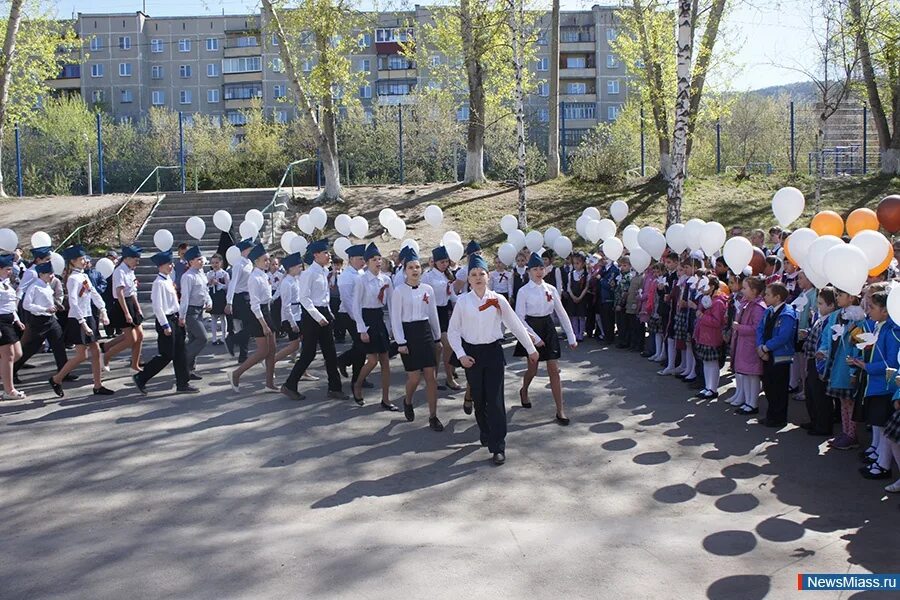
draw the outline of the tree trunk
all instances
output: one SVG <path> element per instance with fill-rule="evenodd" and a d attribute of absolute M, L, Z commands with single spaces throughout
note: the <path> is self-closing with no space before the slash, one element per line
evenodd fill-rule
<path fill-rule="evenodd" d="M 320 122 L 323 132 L 323 136 L 319 144 L 322 149 L 320 153 L 320 160 L 322 164 L 322 170 L 325 180 L 325 190 L 320 194 L 320 198 L 326 201 L 339 199 L 341 191 L 336 124 L 334 101 L 329 94 L 323 100 L 323 109 Z"/>
<path fill-rule="evenodd" d="M 900 175 L 900 148 L 888 148 L 881 151 L 881 172 L 887 174 Z"/>
<path fill-rule="evenodd" d="M 463 184 L 477 184 L 485 181 L 483 162 L 485 119 L 485 109 L 486 103 L 484 85 L 484 69 L 476 47 L 475 34 L 473 27 L 470 0 L 460 0 L 461 32 L 464 61 L 467 75 L 469 102 L 469 118 L 467 130 L 467 153 Z"/>
<path fill-rule="evenodd" d="M 653 58 L 660 55 L 659 50 L 650 38 L 650 34 L 647 28 L 642 5 L 640 0 L 633 0 L 632 8 L 635 12 L 638 25 L 638 35 L 649 95 L 649 101 L 658 143 L 660 160 L 659 173 L 669 182 L 672 177 L 672 168 L 670 156 L 669 130 L 663 94 L 664 89 L 661 65 Z"/>
<path fill-rule="evenodd" d="M 553 179 L 559 177 L 560 173 L 559 139 L 559 40 L 560 14 L 560 0 L 553 0 L 552 4 L 550 38 L 549 110 L 548 139 L 548 155 L 547 172 L 548 178 Z"/>
<path fill-rule="evenodd" d="M 686 156 L 686 161 L 689 160 L 692 147 L 693 137 L 699 113 L 700 103 L 712 54 L 727 0 L 714 0 L 710 8 L 703 37 L 691 78 L 690 115 L 688 125 Z"/>
<path fill-rule="evenodd" d="M 686 172 L 686 155 L 688 124 L 690 108 L 692 43 L 693 33 L 691 29 L 692 0 L 679 0 L 678 5 L 677 66 L 677 92 L 673 133 L 672 177 L 669 182 L 667 198 L 666 227 L 681 221 L 681 210 Z"/>
<path fill-rule="evenodd" d="M 523 38 L 524 22 L 524 0 L 517 0 L 514 12 L 512 36 L 513 48 L 513 62 L 515 81 L 514 99 L 516 119 L 517 149 L 517 168 L 516 177 L 518 192 L 518 221 L 520 230 L 527 231 L 526 162 L 526 150 L 523 75 L 523 58 L 524 42 Z"/>
<path fill-rule="evenodd" d="M 822 189 L 822 181 L 824 174 L 825 165 L 822 150 L 824 139 L 827 117 L 824 112 L 819 116 L 815 142 L 816 158 L 815 189 L 814 197 L 815 199 L 815 212 L 818 213 L 820 209 Z"/>
<path fill-rule="evenodd" d="M 6 129 L 6 116 L 9 97 L 9 90 L 11 79 L 11 73 L 14 56 L 17 35 L 21 20 L 21 10 L 24 0 L 12 0 L 3 46 L 3 53 L 0 59 L 2 66 L 0 70 L 0 151 L 1 153 Z M 4 182 L 2 174 L 2 168 L 0 168 L 0 197 L 7 197 L 4 187 Z"/>

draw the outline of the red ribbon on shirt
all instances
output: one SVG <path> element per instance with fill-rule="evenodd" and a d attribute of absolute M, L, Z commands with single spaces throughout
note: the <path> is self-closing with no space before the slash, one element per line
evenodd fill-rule
<path fill-rule="evenodd" d="M 447 289 L 447 295 L 448 297 L 452 295 L 452 284 L 449 282 L 448 281 L 446 291 Z"/>
<path fill-rule="evenodd" d="M 389 286 L 388 284 L 384 284 L 379 291 L 378 295 L 378 299 L 380 303 L 384 304 L 384 299 L 385 293 Z"/>
<path fill-rule="evenodd" d="M 427 293 L 426 292 L 423 296 L 423 302 L 427 304 L 429 304 L 429 297 Z"/>
<path fill-rule="evenodd" d="M 497 298 L 491 298 L 486 300 L 484 304 L 479 307 L 479 311 L 484 311 L 492 306 L 499 311 L 501 310 L 500 304 Z"/>
<path fill-rule="evenodd" d="M 79 291 L 79 297 L 82 297 L 90 292 L 90 284 L 88 280 L 84 280 L 82 284 L 81 288 Z"/>
<path fill-rule="evenodd" d="M 547 302 L 551 302 L 553 301 L 553 297 L 551 293 L 545 291 Z"/>

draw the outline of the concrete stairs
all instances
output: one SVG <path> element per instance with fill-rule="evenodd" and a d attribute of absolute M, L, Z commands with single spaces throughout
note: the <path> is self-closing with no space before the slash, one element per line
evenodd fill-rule
<path fill-rule="evenodd" d="M 239 228 L 247 211 L 253 209 L 262 210 L 271 200 L 274 189 L 243 190 L 173 193 L 167 194 L 147 219 L 135 242 L 144 249 L 141 261 L 136 271 L 139 283 L 138 291 L 140 304 L 149 307 L 152 282 L 157 272 L 155 265 L 149 260 L 157 251 L 152 238 L 158 229 L 168 229 L 174 236 L 173 254 L 180 243 L 197 244 L 207 258 L 216 252 L 221 232 L 213 224 L 212 215 L 219 210 L 227 210 L 232 216 L 232 234 L 237 240 Z M 192 216 L 202 217 L 206 225 L 205 236 L 198 242 L 187 234 L 184 227 L 186 220 Z M 271 213 L 266 213 L 263 231 L 268 232 L 271 227 Z"/>

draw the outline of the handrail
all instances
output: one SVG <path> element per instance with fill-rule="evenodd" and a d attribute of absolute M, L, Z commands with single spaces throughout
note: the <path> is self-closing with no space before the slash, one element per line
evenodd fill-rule
<path fill-rule="evenodd" d="M 281 203 L 277 202 L 278 196 L 282 189 L 285 181 L 290 173 L 291 175 L 294 166 L 313 160 L 312 158 L 306 158 L 302 159 L 296 160 L 288 164 L 278 186 L 273 194 L 272 199 L 269 204 L 260 211 L 264 214 L 268 211 L 274 212 L 274 207 L 286 207 L 287 203 Z M 270 244 L 274 244 L 274 218 L 270 228 Z"/>
<path fill-rule="evenodd" d="M 68 237 L 64 239 L 56 249 L 57 252 L 66 246 L 67 242 L 73 239 L 77 234 L 79 243 L 81 231 L 89 225 L 94 225 L 99 222 L 114 218 L 116 219 L 117 237 L 120 246 L 122 242 L 121 233 L 121 223 L 120 216 L 129 203 L 133 200 L 150 178 L 156 175 L 156 194 L 159 195 L 159 179 L 158 174 L 160 170 L 167 169 L 181 169 L 179 165 L 173 166 L 156 166 L 115 213 L 101 218 L 99 220 L 86 223 L 76 228 Z"/>

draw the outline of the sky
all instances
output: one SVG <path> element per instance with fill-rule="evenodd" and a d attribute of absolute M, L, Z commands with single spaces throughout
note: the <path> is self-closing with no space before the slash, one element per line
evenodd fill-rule
<path fill-rule="evenodd" d="M 797 69 L 814 62 L 810 42 L 812 22 L 809 13 L 809 0 L 731 0 L 733 4 L 720 38 L 736 71 L 727 73 L 727 85 L 737 91 L 750 90 L 796 82 L 806 79 Z M 146 12 L 151 16 L 171 16 L 217 14 L 241 14 L 257 11 L 258 2 L 254 0 L 56 0 L 58 17 L 66 18 L 78 13 L 129 12 L 140 10 L 146 4 Z M 608 0 L 560 0 L 563 10 L 585 10 L 594 4 L 619 5 Z M 422 0 L 420 4 L 439 3 Z M 540 2 L 549 6 L 550 1 Z"/>

